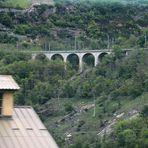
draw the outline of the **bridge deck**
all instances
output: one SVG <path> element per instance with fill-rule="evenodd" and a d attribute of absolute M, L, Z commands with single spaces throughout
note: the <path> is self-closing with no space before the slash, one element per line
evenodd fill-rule
<path fill-rule="evenodd" d="M 22 52 L 36 53 L 90 53 L 94 52 L 92 53 L 97 52 L 111 52 L 114 50 L 112 49 L 102 49 L 98 50 L 73 50 L 61 51 L 63 50 L 59 51 L 50 51 L 52 50 L 48 51 L 24 51 Z M 129 51 L 133 49 L 131 49 L 121 49 L 124 51 Z"/>

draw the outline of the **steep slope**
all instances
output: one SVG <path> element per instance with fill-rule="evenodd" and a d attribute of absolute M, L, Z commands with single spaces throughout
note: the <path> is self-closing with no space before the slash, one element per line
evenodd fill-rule
<path fill-rule="evenodd" d="M 147 43 L 146 41 L 148 37 L 147 33 L 148 19 L 148 5 L 146 6 L 137 5 L 135 6 L 129 5 L 125 6 L 120 4 L 112 5 L 104 4 L 94 5 L 94 3 L 86 4 L 88 3 L 83 4 L 75 3 L 58 4 L 56 3 L 55 7 L 46 5 L 36 6 L 33 7 L 24 11 L 13 10 L 9 12 L 9 10 L 5 10 L 0 12 L 1 23 L 4 27 L 1 27 L 2 33 L 1 33 L 3 40 L 1 40 L 1 43 L 9 43 L 7 37 L 11 36 L 14 43 L 11 46 L 18 44 L 21 49 L 28 47 L 28 49 L 34 48 L 34 43 L 38 49 L 43 50 L 43 46 L 45 50 L 53 50 L 86 49 L 90 49 L 107 48 L 108 46 L 112 47 L 119 46 L 123 48 L 142 47 L 146 47 Z M 9 30 L 7 35 L 7 30 Z M 15 37 L 15 39 L 12 38 Z"/>
<path fill-rule="evenodd" d="M 35 5 L 28 8 L 28 1 L 20 1 L 16 9 L 16 3 L 10 3 L 15 5 L 9 5 L 1 1 L 4 7 L 10 7 L 10 9 L 0 8 L 0 74 L 10 74 L 15 76 L 22 89 L 15 94 L 16 98 L 15 103 L 19 105 L 33 105 L 36 110 L 50 131 L 57 141 L 61 148 L 101 148 L 113 146 L 116 148 L 121 147 L 135 147 L 140 145 L 147 146 L 147 117 L 145 114 L 147 111 L 147 106 L 143 118 L 139 117 L 145 105 L 148 105 L 148 52 L 146 48 L 148 47 L 148 5 L 146 5 L 147 0 L 141 2 L 141 5 L 137 5 L 134 0 L 126 1 L 122 4 L 115 0 L 114 3 L 108 3 L 109 0 L 105 0 L 102 2 L 88 0 L 84 2 L 84 0 L 80 1 L 70 0 L 55 0 L 55 5 Z M 65 63 L 59 60 L 55 61 L 50 61 L 42 54 L 38 55 L 35 61 L 31 60 L 31 54 L 18 51 L 23 50 L 48 50 L 103 49 L 108 47 L 114 48 L 114 53 L 104 57 L 97 66 L 93 68 L 86 64 L 86 70 L 79 75 L 70 63 L 67 66 L 67 71 L 65 71 Z M 132 52 L 127 57 L 121 48 L 133 48 Z M 118 125 L 118 121 L 125 119 L 129 119 L 138 117 L 137 119 L 124 123 Z M 44 3 L 53 1 L 40 1 L 34 0 L 33 3 Z M 145 125 L 142 128 L 141 124 Z"/>

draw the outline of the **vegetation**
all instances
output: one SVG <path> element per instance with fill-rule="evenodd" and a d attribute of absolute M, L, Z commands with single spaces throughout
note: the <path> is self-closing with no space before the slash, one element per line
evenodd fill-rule
<path fill-rule="evenodd" d="M 71 133 L 73 146 L 71 147 L 77 147 L 77 144 L 81 143 L 82 147 L 88 146 L 89 147 L 96 147 L 100 144 L 109 147 L 110 143 L 112 143 L 117 147 L 122 146 L 127 146 L 132 147 L 135 140 L 137 141 L 136 145 L 141 144 L 140 140 L 136 140 L 140 136 L 143 140 L 145 133 L 141 133 L 146 127 L 136 129 L 140 126 L 147 123 L 146 121 L 141 122 L 143 118 L 147 118 L 147 107 L 144 107 L 141 113 L 141 117 L 130 122 L 124 122 L 128 125 L 135 123 L 135 129 L 123 128 L 119 133 L 117 124 L 117 131 L 115 130 L 114 136 L 106 138 L 103 143 L 97 137 L 98 130 L 106 125 L 106 122 L 112 118 L 114 113 L 127 112 L 133 109 L 141 110 L 145 103 L 147 105 L 147 94 L 143 99 L 139 99 L 148 91 L 148 80 L 147 69 L 148 65 L 147 52 L 146 50 L 135 50 L 129 55 L 125 57 L 120 49 L 116 49 L 112 55 L 108 55 L 102 59 L 102 61 L 96 68 L 92 68 L 75 77 L 74 79 L 70 79 L 76 72 L 69 64 L 67 72 L 66 70 L 65 72 L 64 63 L 58 60 L 56 61 L 49 61 L 43 55 L 39 55 L 35 61 L 32 61 L 30 56 L 28 54 L 15 52 L 0 52 L 0 74 L 12 74 L 20 84 L 21 90 L 15 94 L 16 98 L 15 102 L 19 105 L 33 105 L 42 118 L 44 122 L 55 137 L 55 138 L 61 147 L 65 147 L 69 141 L 65 140 L 63 135 L 67 133 Z M 128 143 L 128 138 L 133 138 L 130 146 Z M 87 142 L 82 143 L 83 139 L 87 139 Z M 113 137 L 118 141 L 113 143 Z M 136 135 L 135 130 L 139 131 L 138 135 Z M 94 110 L 94 98 L 95 100 L 95 113 Z M 146 140 L 142 145 L 146 146 Z M 95 136 L 95 140 L 91 138 Z M 131 102 L 132 105 L 128 106 Z M 129 125 L 124 127 L 130 127 Z M 119 140 L 123 139 L 123 141 Z"/>
<path fill-rule="evenodd" d="M 147 16 L 148 7 L 143 0 L 141 5 L 128 5 L 114 1 L 114 3 L 93 3 L 88 0 L 87 2 L 82 1 L 72 2 L 68 0 L 55 0 L 55 6 L 42 5 L 33 7 L 34 12 L 17 10 L 11 11 L 1 11 L 0 14 L 0 74 L 9 74 L 14 76 L 21 88 L 15 95 L 15 105 L 29 105 L 33 106 L 61 148 L 110 148 L 111 145 L 114 148 L 119 148 L 148 147 L 148 99 L 148 52 L 146 48 L 148 47 L 148 14 Z M 78 62 L 75 57 L 71 57 L 66 66 L 68 70 L 65 70 L 65 63 L 56 57 L 49 61 L 44 54 L 39 54 L 34 61 L 31 58 L 30 50 L 56 50 L 99 49 L 102 48 L 113 48 L 113 53 L 109 55 L 104 55 L 97 66 L 93 68 L 93 58 L 89 56 L 84 58 L 84 69 L 80 74 L 78 71 Z M 122 48 L 134 48 L 128 55 L 123 52 Z M 0 4 L 4 6 L 9 6 L 5 0 L 0 0 Z M 19 7 L 25 7 L 25 1 L 20 1 Z M 24 50 L 28 50 L 28 52 L 21 52 Z"/>
<path fill-rule="evenodd" d="M 115 3 L 101 3 L 97 4 L 92 2 L 83 2 L 83 4 L 78 1 L 74 3 L 69 1 L 55 1 L 55 6 L 50 6 L 44 5 L 38 6 L 34 6 L 34 12 L 9 12 L 2 11 L 0 14 L 0 18 L 1 22 L 4 26 L 4 30 L 6 28 L 15 34 L 26 36 L 25 40 L 28 44 L 33 43 L 37 44 L 39 46 L 45 44 L 47 46 L 42 46 L 44 50 L 58 50 L 81 49 L 88 49 L 113 48 L 116 46 L 120 46 L 120 48 L 140 48 L 148 47 L 147 43 L 148 37 L 148 32 L 147 23 L 148 17 L 147 13 L 148 9 L 148 5 L 142 5 L 142 1 L 140 5 L 125 5 L 119 2 Z M 24 42 L 24 37 L 21 41 Z M 18 44 L 22 42 L 19 41 Z"/>
<path fill-rule="evenodd" d="M 0 4 L 4 7 L 11 7 L 9 8 L 13 7 L 20 8 L 25 8 L 29 6 L 30 2 L 30 0 L 0 0 Z"/>
<path fill-rule="evenodd" d="M 148 124 L 147 118 L 143 118 L 139 117 L 138 118 L 131 120 L 127 120 L 119 122 L 116 126 L 115 132 L 113 133 L 112 137 L 108 138 L 110 139 L 104 142 L 106 143 L 104 145 L 108 148 L 111 143 L 114 148 L 119 147 L 126 147 L 130 148 L 137 147 L 146 147 L 148 146 L 148 142 L 147 138 L 148 134 L 147 124 Z"/>

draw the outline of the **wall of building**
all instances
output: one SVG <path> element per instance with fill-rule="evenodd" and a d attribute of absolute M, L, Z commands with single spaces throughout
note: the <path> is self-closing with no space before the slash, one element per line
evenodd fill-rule
<path fill-rule="evenodd" d="M 2 115 L 5 116 L 12 116 L 13 112 L 13 93 L 11 92 L 4 92 L 3 97 L 3 104 Z"/>

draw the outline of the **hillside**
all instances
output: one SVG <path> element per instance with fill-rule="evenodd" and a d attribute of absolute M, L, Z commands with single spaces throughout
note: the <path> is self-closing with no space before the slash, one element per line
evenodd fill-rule
<path fill-rule="evenodd" d="M 82 3 L 78 1 L 73 2 L 65 1 L 63 4 L 63 1 L 55 1 L 55 6 L 50 6 L 44 5 L 38 6 L 34 6 L 28 9 L 20 11 L 18 10 L 1 10 L 0 15 L 1 36 L 2 40 L 0 42 L 5 44 L 1 45 L 6 48 L 10 45 L 15 48 L 16 44 L 18 48 L 25 50 L 31 49 L 33 50 L 36 48 L 40 50 L 53 50 L 86 49 L 99 49 L 111 47 L 112 48 L 119 46 L 123 48 L 139 48 L 147 47 L 147 40 L 148 36 L 147 34 L 148 30 L 147 26 L 148 22 L 148 5 L 142 5 L 142 1 L 140 5 L 125 5 L 121 3 L 102 3 L 96 4 L 92 2 L 86 3 L 84 2 Z"/>
<path fill-rule="evenodd" d="M 106 0 L 99 1 L 97 0 L 54 0 L 54 5 L 38 4 L 37 0 L 32 1 L 36 6 L 27 1 L 17 1 L 17 4 L 12 0 L 0 0 L 0 37 L 0 74 L 5 74 L 12 75 L 21 87 L 19 91 L 15 93 L 15 104 L 19 106 L 23 105 L 33 106 L 50 132 L 54 137 L 60 148 L 148 148 L 148 52 L 148 9 L 147 0 L 140 1 L 128 0 L 121 1 L 117 0 L 110 1 Z M 65 63 L 59 59 L 49 60 L 42 54 L 38 54 L 34 60 L 32 60 L 31 53 L 32 50 L 84 50 L 105 49 L 112 48 L 112 53 L 103 56 L 96 67 L 93 67 L 92 57 L 88 56 L 83 60 L 84 64 L 84 68 L 82 72 L 78 72 L 78 62 L 73 56 Z M 125 55 L 123 48 L 132 48 L 128 55 Z M 6 3 L 12 1 L 13 3 Z M 47 2 L 46 0 L 41 2 Z"/>
<path fill-rule="evenodd" d="M 1 7 L 10 8 L 24 9 L 30 7 L 30 5 L 41 4 L 43 4 L 54 5 L 54 1 L 52 0 L 41 0 L 43 1 L 37 0 L 0 0 Z"/>
<path fill-rule="evenodd" d="M 98 145 L 103 148 L 103 144 L 108 148 L 110 144 L 114 144 L 115 148 L 120 145 L 128 147 L 128 141 L 127 141 L 129 134 L 134 134 L 134 141 L 138 142 L 139 136 L 143 142 L 139 141 L 139 143 L 133 142 L 132 146 L 143 144 L 144 147 L 147 147 L 146 139 L 147 133 L 143 133 L 147 129 L 148 83 L 148 54 L 147 50 L 137 50 L 132 52 L 127 56 L 125 56 L 120 49 L 116 49 L 113 54 L 106 56 L 98 66 L 93 68 L 89 67 L 83 73 L 78 74 L 71 65 L 67 65 L 68 68 L 65 72 L 65 67 L 63 61 L 50 61 L 40 54 L 34 61 L 31 58 L 30 54 L 20 53 L 21 52 L 0 51 L 0 74 L 12 74 L 19 83 L 21 90 L 15 94 L 15 103 L 18 105 L 30 105 L 34 107 L 42 119 L 46 126 L 52 134 L 61 148 L 79 148 L 79 147 L 98 148 Z M 136 135 L 131 127 L 126 125 L 131 124 L 130 121 L 135 123 L 135 129 L 140 134 Z M 123 138 L 120 142 L 120 135 L 127 131 L 125 130 L 130 130 L 130 133 L 123 134 Z M 143 109 L 144 117 L 138 116 L 141 114 Z M 121 124 L 125 123 L 123 127 L 118 126 Z M 123 119 L 127 119 L 128 120 L 122 123 Z M 115 131 L 117 126 L 120 130 Z M 110 134 L 114 134 L 113 138 Z M 76 76 L 72 79 L 71 79 L 74 75 Z M 144 111 L 144 105 L 146 109 Z M 116 137 L 116 143 L 114 140 Z M 121 143 L 124 141 L 125 139 L 125 143 Z"/>
<path fill-rule="evenodd" d="M 11 7 L 9 8 L 13 7 L 11 8 L 16 7 L 20 8 L 18 7 L 22 8 L 25 8 L 29 6 L 30 4 L 30 0 L 20 0 L 22 1 L 14 0 L 0 0 L 1 7 Z"/>

